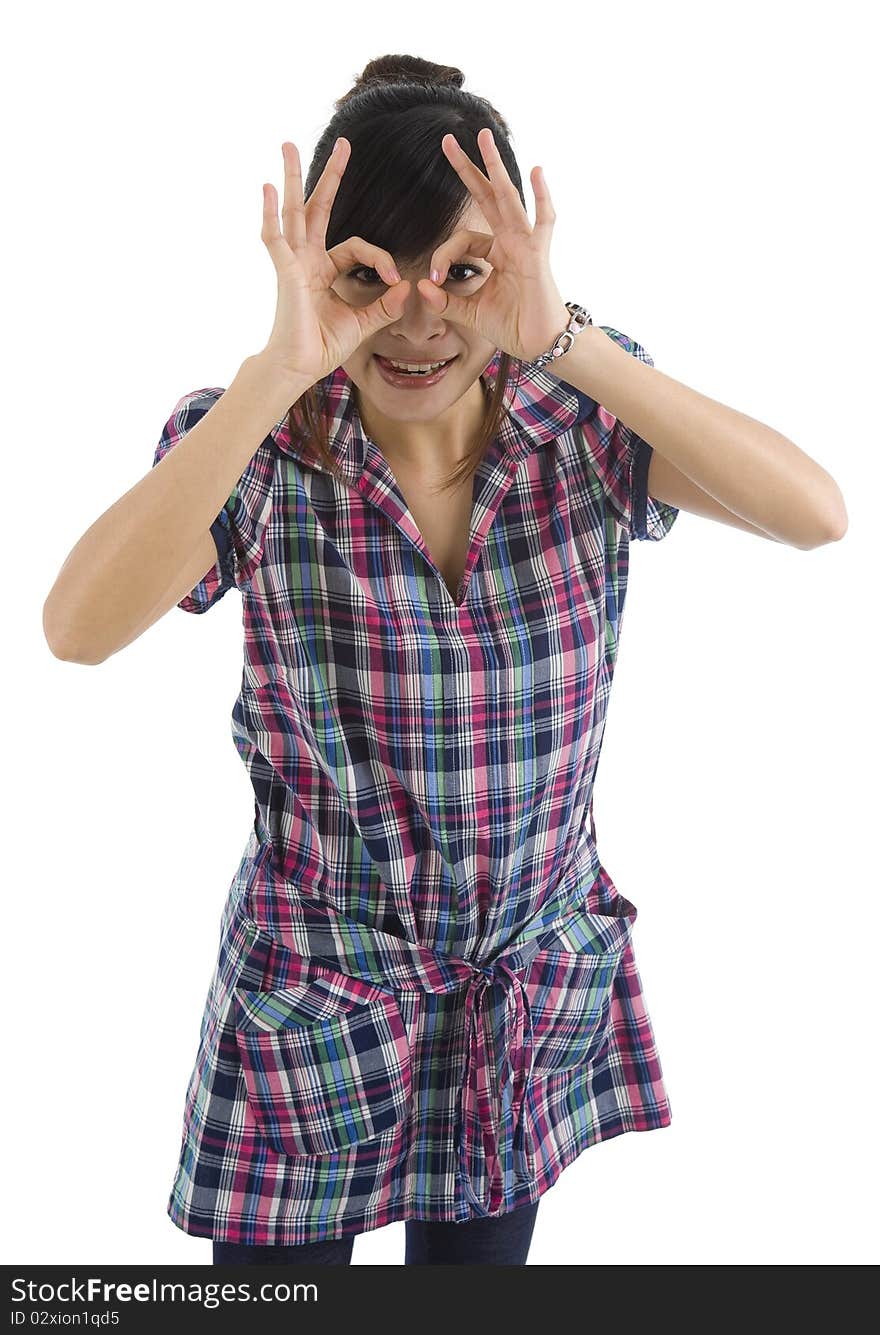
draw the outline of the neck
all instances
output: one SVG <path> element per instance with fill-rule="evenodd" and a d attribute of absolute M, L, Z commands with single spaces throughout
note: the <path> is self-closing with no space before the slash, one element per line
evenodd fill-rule
<path fill-rule="evenodd" d="M 437 417 L 423 421 L 404 421 L 388 417 L 354 387 L 355 400 L 362 428 L 394 469 L 395 463 L 404 469 L 445 473 L 452 470 L 473 449 L 485 422 L 489 399 L 489 391 L 481 376 L 463 396 Z"/>

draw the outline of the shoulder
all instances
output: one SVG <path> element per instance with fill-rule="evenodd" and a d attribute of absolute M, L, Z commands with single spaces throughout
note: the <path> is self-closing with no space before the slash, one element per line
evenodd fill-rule
<path fill-rule="evenodd" d="M 219 399 L 226 390 L 221 387 L 206 387 L 191 391 L 178 400 L 171 414 L 172 419 L 205 414 Z"/>

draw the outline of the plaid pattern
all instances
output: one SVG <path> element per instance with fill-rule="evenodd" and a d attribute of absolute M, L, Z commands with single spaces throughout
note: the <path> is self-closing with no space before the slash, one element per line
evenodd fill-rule
<path fill-rule="evenodd" d="M 167 1208 L 173 1222 L 189 1233 L 231 1242 L 294 1244 L 359 1232 L 405 1218 L 460 1220 L 508 1211 L 537 1199 L 584 1148 L 623 1132 L 668 1126 L 671 1114 L 631 941 L 636 912 L 598 860 L 591 799 L 626 597 L 629 539 L 662 539 L 679 513 L 646 493 L 651 447 L 594 401 L 552 375 L 522 367 L 510 411 L 475 474 L 469 555 L 460 588 L 448 590 L 382 454 L 362 430 L 353 387 L 341 367 L 323 382 L 332 449 L 344 472 L 340 483 L 292 441 L 285 417 L 261 443 L 213 526 L 218 562 L 179 605 L 202 614 L 236 585 L 242 593 L 245 662 L 231 732 L 254 787 L 255 821 L 223 910 L 219 951 L 185 1103 L 180 1157 Z M 224 392 L 204 388 L 178 402 L 155 451 L 157 463 Z M 615 329 L 604 331 L 649 364 L 646 351 Z M 499 353 L 482 373 L 491 384 L 498 372 Z"/>
<path fill-rule="evenodd" d="M 233 1021 L 252 1114 L 270 1145 L 279 1154 L 325 1154 L 374 1137 L 401 1120 L 411 1096 L 411 1069 L 407 1036 L 400 1012 L 391 993 L 373 1002 L 357 1004 L 320 1019 L 314 1016 L 312 985 L 306 984 L 304 990 L 238 991 Z"/>

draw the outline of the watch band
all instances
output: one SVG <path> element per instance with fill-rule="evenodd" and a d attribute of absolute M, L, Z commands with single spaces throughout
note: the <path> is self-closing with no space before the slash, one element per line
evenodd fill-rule
<path fill-rule="evenodd" d="M 571 347 L 576 336 L 588 325 L 593 325 L 592 317 L 585 307 L 573 302 L 565 302 L 565 306 L 569 310 L 571 317 L 566 327 L 557 337 L 550 349 L 549 349 L 528 365 L 535 370 L 540 369 L 548 363 L 564 355 Z"/>

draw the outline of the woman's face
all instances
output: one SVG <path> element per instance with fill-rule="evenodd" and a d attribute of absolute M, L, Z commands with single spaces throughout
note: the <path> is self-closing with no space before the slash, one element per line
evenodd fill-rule
<path fill-rule="evenodd" d="M 416 286 L 418 278 L 429 277 L 431 253 L 427 254 L 416 264 L 407 266 L 393 256 L 401 277 L 410 281 L 410 291 L 401 317 L 364 341 L 342 367 L 364 396 L 387 418 L 411 421 L 426 420 L 437 417 L 459 400 L 476 382 L 497 351 L 494 345 L 430 309 Z M 351 306 L 365 306 L 380 297 L 387 287 L 374 269 L 360 264 L 334 281 L 333 290 Z M 443 288 L 465 297 L 477 292 L 493 271 L 487 260 L 465 255 L 450 267 Z M 437 374 L 396 376 L 380 358 L 412 363 L 450 362 Z M 492 231 L 478 207 L 472 203 L 458 226 L 469 230 Z"/>

